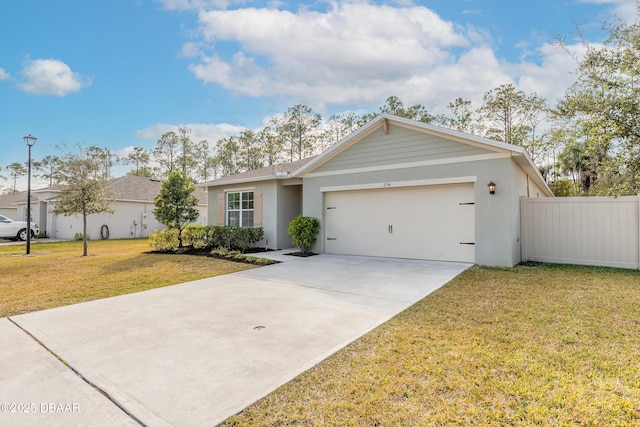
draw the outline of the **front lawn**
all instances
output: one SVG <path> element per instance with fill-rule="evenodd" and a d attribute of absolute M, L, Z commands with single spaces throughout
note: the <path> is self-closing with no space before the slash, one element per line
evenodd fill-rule
<path fill-rule="evenodd" d="M 337 426 L 427 426 L 450 425 L 507 426 L 552 425 L 619 426 L 640 425 L 640 272 L 613 269 L 565 266 L 541 265 L 504 269 L 472 268 L 433 294 L 227 421 L 225 426 Z"/>
<path fill-rule="evenodd" d="M 25 256 L 25 245 L 0 246 L 0 317 L 8 316 L 150 289 L 253 268 L 248 265 L 206 257 L 183 255 L 157 254 L 145 253 L 151 250 L 147 239 L 89 241 L 89 257 L 82 257 L 82 241 L 51 243 L 40 241 L 32 242 L 31 255 Z"/>

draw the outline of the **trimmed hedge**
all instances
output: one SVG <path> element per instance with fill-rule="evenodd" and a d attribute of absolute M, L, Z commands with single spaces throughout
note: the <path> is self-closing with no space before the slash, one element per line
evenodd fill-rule
<path fill-rule="evenodd" d="M 152 247 L 156 250 L 161 251 L 174 251 L 178 249 L 179 245 L 178 234 L 178 230 L 171 228 L 166 229 L 157 230 L 150 234 L 149 238 L 149 242 Z"/>
<path fill-rule="evenodd" d="M 183 229 L 182 235 L 183 245 L 187 246 L 191 246 L 197 249 L 206 248 L 225 248 L 229 250 L 235 250 L 244 251 L 254 246 L 256 243 L 264 238 L 264 231 L 262 227 L 256 228 L 233 227 L 227 226 L 212 226 L 190 225 Z"/>

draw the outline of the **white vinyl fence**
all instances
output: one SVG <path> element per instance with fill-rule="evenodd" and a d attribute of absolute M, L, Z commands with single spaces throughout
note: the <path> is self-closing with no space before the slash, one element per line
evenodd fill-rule
<path fill-rule="evenodd" d="M 535 198 L 521 197 L 521 239 L 522 261 L 528 261 L 606 266 L 633 269 L 640 269 L 640 195 L 614 198 L 603 197 Z"/>

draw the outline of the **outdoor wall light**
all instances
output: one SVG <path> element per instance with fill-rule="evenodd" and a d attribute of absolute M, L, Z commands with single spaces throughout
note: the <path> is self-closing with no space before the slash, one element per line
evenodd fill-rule
<path fill-rule="evenodd" d="M 495 193 L 496 184 L 491 180 L 489 184 L 487 186 L 488 189 L 490 194 L 492 195 L 496 194 Z"/>

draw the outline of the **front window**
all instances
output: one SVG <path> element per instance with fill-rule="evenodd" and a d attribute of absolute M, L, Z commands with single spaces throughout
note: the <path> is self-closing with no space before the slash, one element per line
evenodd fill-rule
<path fill-rule="evenodd" d="M 226 214 L 226 225 L 230 226 L 249 227 L 253 227 L 254 221 L 254 193 L 252 192 L 233 192 L 227 193 Z"/>

